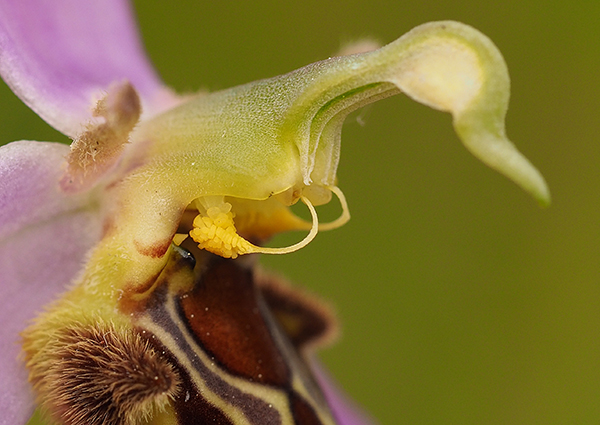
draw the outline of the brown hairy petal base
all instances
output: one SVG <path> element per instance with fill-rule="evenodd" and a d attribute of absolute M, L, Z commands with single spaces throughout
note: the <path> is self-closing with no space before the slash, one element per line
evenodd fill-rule
<path fill-rule="evenodd" d="M 150 418 L 154 412 L 163 410 L 176 394 L 180 385 L 180 377 L 168 360 L 154 349 L 147 340 L 134 330 L 126 329 L 116 329 L 113 324 L 97 323 L 91 326 L 74 325 L 59 332 L 55 350 L 49 350 L 52 354 L 42 379 L 34 384 L 44 396 L 45 408 L 53 419 L 66 425 L 90 425 L 111 424 L 136 425 L 144 422 Z"/>

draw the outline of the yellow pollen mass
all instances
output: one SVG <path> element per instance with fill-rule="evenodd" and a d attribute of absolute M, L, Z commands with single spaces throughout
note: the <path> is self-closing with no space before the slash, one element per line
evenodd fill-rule
<path fill-rule="evenodd" d="M 319 230 L 327 230 L 339 227 L 347 222 L 350 216 L 344 194 L 336 187 L 326 187 L 335 194 L 340 200 L 342 208 L 342 216 L 330 223 L 319 225 L 316 211 L 310 200 L 304 196 L 299 197 L 308 208 L 311 214 L 312 221 L 309 225 L 310 230 L 307 236 L 299 242 L 290 246 L 278 248 L 262 247 L 254 245 L 239 235 L 234 222 L 235 214 L 232 210 L 232 204 L 225 202 L 223 196 L 209 196 L 197 199 L 194 203 L 199 212 L 193 222 L 193 228 L 189 234 L 199 247 L 220 256 L 234 259 L 241 255 L 252 253 L 277 254 L 284 254 L 296 251 L 305 246 L 313 240 Z M 251 216 L 250 222 L 256 218 Z M 246 213 L 246 222 L 249 214 Z M 252 224 L 256 226 L 257 222 Z"/>
<path fill-rule="evenodd" d="M 234 215 L 230 210 L 231 204 L 223 204 L 225 210 L 221 207 L 211 207 L 207 209 L 206 215 L 200 214 L 193 221 L 193 228 L 190 232 L 190 236 L 201 248 L 226 258 L 233 258 L 253 251 L 253 245 L 249 242 L 237 234 L 237 231 L 233 221 Z"/>

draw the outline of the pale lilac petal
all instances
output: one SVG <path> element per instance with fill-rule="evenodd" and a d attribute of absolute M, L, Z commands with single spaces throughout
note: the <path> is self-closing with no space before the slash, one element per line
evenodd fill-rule
<path fill-rule="evenodd" d="M 375 425 L 378 423 L 373 419 L 347 397 L 333 379 L 318 362 L 313 361 L 311 366 L 333 413 L 338 425 Z"/>
<path fill-rule="evenodd" d="M 72 137 L 81 132 L 81 126 L 91 118 L 91 109 L 110 83 L 126 79 L 130 81 L 141 96 L 144 109 L 149 115 L 169 106 L 176 100 L 162 84 L 147 58 L 141 45 L 130 5 L 126 0 L 83 1 L 79 0 L 0 0 L 0 74 L 16 94 L 31 108 L 56 129 Z"/>
<path fill-rule="evenodd" d="M 0 147 L 0 241 L 3 241 L 26 226 L 35 226 L 40 225 L 59 214 L 79 208 L 90 202 L 90 194 L 85 194 L 73 196 L 63 193 L 59 185 L 59 181 L 65 170 L 65 158 L 69 151 L 69 146 L 56 143 L 25 141 L 11 143 Z"/>
<path fill-rule="evenodd" d="M 33 400 L 20 354 L 19 334 L 30 320 L 50 301 L 56 298 L 81 268 L 87 252 L 100 236 L 99 213 L 88 205 L 85 196 L 64 196 L 58 188 L 58 177 L 62 174 L 61 163 L 69 147 L 57 144 L 28 142 L 15 142 L 0 148 L 0 324 L 0 413 L 0 424 L 17 425 L 26 423 L 33 410 Z"/>

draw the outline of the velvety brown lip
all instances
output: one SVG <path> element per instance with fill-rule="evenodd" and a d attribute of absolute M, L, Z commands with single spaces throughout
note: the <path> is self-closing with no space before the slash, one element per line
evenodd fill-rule
<path fill-rule="evenodd" d="M 222 261 L 210 268 L 192 292 L 181 298 L 180 304 L 191 329 L 202 346 L 213 355 L 218 362 L 231 372 L 253 380 L 278 386 L 287 386 L 289 381 L 289 371 L 262 315 L 257 300 L 257 288 L 254 286 L 252 272 L 240 267 L 231 267 L 231 261 Z"/>

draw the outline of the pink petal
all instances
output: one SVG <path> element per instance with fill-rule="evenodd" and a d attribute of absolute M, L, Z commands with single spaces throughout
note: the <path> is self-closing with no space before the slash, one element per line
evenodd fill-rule
<path fill-rule="evenodd" d="M 51 125 L 60 131 L 72 137 L 76 136 L 91 117 L 91 109 L 110 83 L 128 79 L 140 94 L 145 111 L 151 115 L 173 105 L 175 99 L 162 84 L 145 55 L 139 39 L 131 8 L 126 0 L 83 1 L 79 0 L 0 0 L 0 74 L 15 93 L 32 109 Z"/>
<path fill-rule="evenodd" d="M 69 147 L 57 144 L 30 142 L 15 142 L 0 148 L 0 324 L 0 413 L 0 424 L 18 425 L 26 423 L 33 410 L 33 399 L 26 377 L 26 372 L 20 356 L 19 334 L 28 322 L 50 301 L 56 298 L 81 268 L 86 253 L 100 237 L 101 226 L 97 212 L 88 206 L 87 196 L 64 196 L 58 188 L 58 179 L 62 172 L 61 165 Z"/>
<path fill-rule="evenodd" d="M 360 408 L 348 398 L 334 381 L 332 377 L 328 374 L 319 362 L 313 361 L 311 366 L 318 382 L 327 400 L 338 425 L 376 425 L 376 421 L 371 418 Z"/>

